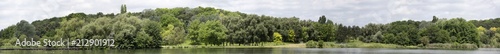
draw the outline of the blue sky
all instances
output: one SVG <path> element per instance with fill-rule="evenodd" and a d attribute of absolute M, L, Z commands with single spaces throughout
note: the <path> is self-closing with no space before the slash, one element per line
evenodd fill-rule
<path fill-rule="evenodd" d="M 226 0 L 152 0 L 0 0 L 0 29 L 1 29 L 14 24 L 22 20 L 32 21 L 46 19 L 52 17 L 60 17 L 76 12 L 81 12 L 89 14 L 94 14 L 98 12 L 109 13 L 118 13 L 121 4 L 126 4 L 129 12 L 139 12 L 145 9 L 182 7 L 195 7 L 199 6 L 206 7 L 213 7 L 233 11 L 239 11 L 245 13 L 283 17 L 298 17 L 303 20 L 317 20 L 319 16 L 324 15 L 329 19 L 337 23 L 341 23 L 347 25 L 358 25 L 362 26 L 369 23 L 387 23 L 399 20 L 431 20 L 433 15 L 442 18 L 452 18 L 461 17 L 470 20 L 487 19 L 500 17 L 500 0 Z"/>

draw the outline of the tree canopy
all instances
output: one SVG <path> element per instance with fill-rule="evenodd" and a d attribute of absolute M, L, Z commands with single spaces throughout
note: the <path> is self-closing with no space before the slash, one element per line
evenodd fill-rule
<path fill-rule="evenodd" d="M 499 18 L 484 20 L 466 20 L 462 18 L 438 18 L 435 16 L 431 17 L 432 21 L 423 21 L 405 20 L 392 22 L 385 24 L 370 23 L 364 26 L 346 25 L 332 21 L 333 20 L 344 20 L 342 19 L 333 19 L 323 15 L 319 17 L 319 20 L 301 20 L 296 17 L 277 17 L 262 15 L 241 13 L 237 11 L 228 11 L 221 9 L 217 9 L 210 7 L 203 7 L 189 8 L 185 7 L 146 9 L 141 12 L 127 12 L 126 6 L 122 5 L 121 9 L 119 14 L 109 13 L 98 13 L 94 14 L 76 13 L 72 13 L 66 16 L 49 18 L 50 19 L 37 20 L 30 23 L 27 21 L 23 20 L 0 31 L 0 46 L 10 46 L 12 39 L 19 38 L 28 38 L 45 39 L 68 38 L 66 39 L 96 38 L 100 39 L 109 38 L 116 40 L 117 46 L 109 48 L 150 48 L 159 47 L 162 45 L 175 45 L 185 43 L 196 45 L 213 45 L 236 44 L 244 44 L 249 45 L 264 42 L 286 42 L 297 43 L 309 41 L 323 41 L 344 43 L 350 40 L 360 40 L 364 42 L 383 43 L 405 45 L 412 45 L 436 43 L 462 43 L 485 44 L 498 44 L 500 36 L 499 31 L 500 24 Z"/>

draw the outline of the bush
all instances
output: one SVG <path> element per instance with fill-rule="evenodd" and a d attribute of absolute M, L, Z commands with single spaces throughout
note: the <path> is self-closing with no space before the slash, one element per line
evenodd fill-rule
<path fill-rule="evenodd" d="M 336 48 L 334 47 L 347 48 L 404 48 L 403 46 L 394 44 L 390 44 L 376 43 L 365 43 L 359 40 L 349 40 L 348 43 L 342 44 L 334 44 L 336 45 L 332 44 L 328 44 L 328 47 L 332 47 Z"/>
<path fill-rule="evenodd" d="M 197 42 L 192 42 L 188 44 L 192 45 L 201 45 L 201 43 Z"/>
<path fill-rule="evenodd" d="M 318 42 L 318 48 L 323 48 L 324 42 L 325 41 L 321 40 Z"/>
<path fill-rule="evenodd" d="M 310 40 L 311 41 L 306 42 L 306 47 L 309 48 L 321 48 L 325 47 L 325 45 L 329 46 L 332 45 L 333 47 L 334 44 L 325 44 L 324 41 L 321 40 L 318 42 Z"/>
<path fill-rule="evenodd" d="M 310 40 L 311 41 L 306 42 L 306 47 L 309 48 L 316 48 L 318 45 L 318 43 L 314 41 Z"/>
<path fill-rule="evenodd" d="M 284 45 L 284 43 L 280 41 L 275 41 L 277 42 L 273 42 L 275 46 L 276 45 Z"/>
<path fill-rule="evenodd" d="M 432 43 L 434 44 L 430 44 L 424 47 L 427 48 L 436 48 L 451 49 L 477 49 L 478 48 L 477 45 L 473 44 L 466 44 L 452 43 Z"/>

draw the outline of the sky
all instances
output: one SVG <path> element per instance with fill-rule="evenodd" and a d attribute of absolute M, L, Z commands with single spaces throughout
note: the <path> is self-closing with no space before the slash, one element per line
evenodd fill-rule
<path fill-rule="evenodd" d="M 500 0 L 0 0 L 0 29 L 13 25 L 22 20 L 25 20 L 31 22 L 37 20 L 41 20 L 53 17 L 60 17 L 65 16 L 71 13 L 82 12 L 88 14 L 94 14 L 99 12 L 108 13 L 119 13 L 121 4 L 126 4 L 129 12 L 140 12 L 145 9 L 165 8 L 184 7 L 188 7 L 192 8 L 200 6 L 203 7 L 212 7 L 232 11 L 238 11 L 244 13 L 282 17 L 298 17 L 302 20 L 311 20 L 316 21 L 320 16 L 325 15 L 327 19 L 331 20 L 337 23 L 341 23 L 345 25 L 354 25 L 363 26 L 369 23 L 388 23 L 400 20 L 431 20 L 433 15 L 442 18 L 455 18 L 460 17 L 469 20 L 480 20 L 500 17 Z"/>

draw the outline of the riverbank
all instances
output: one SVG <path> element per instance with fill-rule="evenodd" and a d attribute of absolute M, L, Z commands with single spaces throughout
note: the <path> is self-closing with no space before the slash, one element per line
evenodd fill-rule
<path fill-rule="evenodd" d="M 216 45 L 191 45 L 187 44 L 171 45 L 166 45 L 161 47 L 164 48 L 306 48 L 305 43 L 282 43 L 266 42 L 261 42 L 263 43 L 259 43 L 245 44 L 232 44 Z"/>
<path fill-rule="evenodd" d="M 323 48 L 384 48 L 401 49 L 448 49 L 452 50 L 457 49 L 477 49 L 480 47 L 476 47 L 469 45 L 471 44 L 466 44 L 452 45 L 445 47 L 446 46 L 438 47 L 435 46 L 439 44 L 436 44 L 432 46 L 407 46 L 392 44 L 373 43 L 342 43 L 326 42 Z M 166 46 L 162 46 L 163 49 L 167 49 L 184 48 L 311 48 L 307 46 L 306 47 L 306 43 L 296 43 L 294 44 L 290 44 L 271 46 L 213 46 L 207 45 L 209 46 L 201 45 L 184 45 Z M 444 44 L 447 45 L 449 44 Z"/>
<path fill-rule="evenodd" d="M 376 43 L 366 43 L 358 41 L 354 41 L 356 42 L 341 43 L 329 42 L 324 42 L 320 44 L 322 44 L 321 46 L 323 47 L 319 47 L 319 42 L 310 43 L 312 42 L 303 43 L 284 43 L 264 42 L 260 43 L 244 44 L 235 44 L 215 45 L 191 45 L 187 44 L 171 45 L 167 45 L 161 46 L 163 50 L 164 49 L 183 48 L 385 48 L 404 49 L 469 49 L 488 48 L 496 48 L 488 45 L 481 45 L 484 47 L 478 47 L 477 45 L 473 44 L 468 44 L 448 43 L 435 43 L 429 44 L 425 46 L 421 45 L 414 46 L 410 45 L 407 46 L 403 45 L 392 44 Z M 30 47 L 26 48 L 11 46 L 1 46 L 0 50 L 74 50 L 91 49 L 89 48 L 59 48 L 41 47 Z"/>
<path fill-rule="evenodd" d="M 500 48 L 482 48 L 475 50 L 445 50 L 423 49 L 398 49 L 376 48 L 179 48 L 177 49 L 122 49 L 100 50 L 0 50 L 0 54 L 500 54 Z"/>
<path fill-rule="evenodd" d="M 161 46 L 164 48 L 168 48 L 166 49 L 173 48 L 386 48 L 405 49 L 469 49 L 488 48 L 497 48 L 490 45 L 481 45 L 481 47 L 475 44 L 468 44 L 448 43 L 434 43 L 426 45 L 400 45 L 394 44 L 374 43 L 366 43 L 359 41 L 354 41 L 346 43 L 325 42 L 319 42 L 313 41 L 315 42 L 297 43 L 284 43 L 280 45 L 276 45 L 276 43 L 270 42 L 261 43 L 244 45 L 234 44 L 230 44 L 222 46 L 212 45 L 191 45 L 185 44 L 175 45 L 171 45 Z"/>
<path fill-rule="evenodd" d="M 359 41 L 351 41 L 347 43 L 343 43 L 327 42 L 322 42 L 310 41 L 306 43 L 306 47 L 309 48 L 393 48 L 410 49 L 470 49 L 487 48 L 496 48 L 500 47 L 497 45 L 491 45 L 483 44 L 479 45 L 475 44 L 461 43 L 463 44 L 457 43 L 433 43 L 425 45 L 420 44 L 418 45 L 401 45 L 393 44 L 375 43 L 367 43 Z"/>

